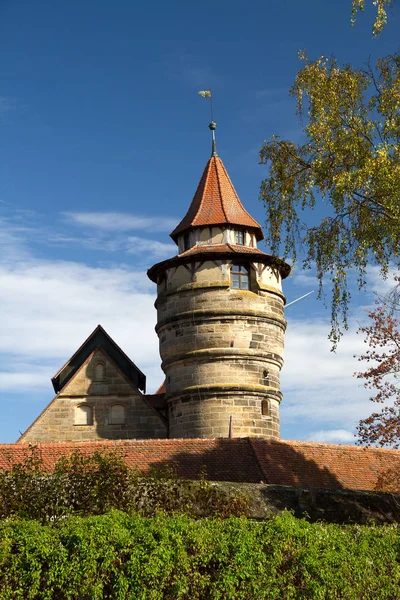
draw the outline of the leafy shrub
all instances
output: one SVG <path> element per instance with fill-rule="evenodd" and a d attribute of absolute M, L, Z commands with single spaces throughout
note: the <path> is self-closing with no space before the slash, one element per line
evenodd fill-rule
<path fill-rule="evenodd" d="M 47 600 L 206 600 L 318 599 L 375 600 L 400 598 L 399 529 L 397 525 L 379 526 L 342 526 L 317 523 L 311 524 L 286 513 L 262 523 L 253 522 L 243 517 L 192 519 L 186 515 L 168 516 L 160 513 L 150 518 L 116 511 L 103 515 L 84 518 L 73 516 L 56 525 L 41 525 L 36 521 L 8 520 L 0 523 L 0 599 Z"/>
<path fill-rule="evenodd" d="M 216 487 L 204 478 L 196 482 L 178 479 L 172 467 L 152 472 L 149 476 L 128 468 L 120 451 L 95 452 L 87 455 L 75 450 L 69 456 L 60 458 L 56 464 L 53 473 L 45 473 L 43 466 L 43 461 L 38 447 L 32 446 L 21 463 L 11 464 L 8 470 L 0 472 L 0 518 L 6 518 L 13 515 L 39 520 L 43 522 L 54 521 L 71 514 L 92 515 L 102 514 L 113 508 L 125 511 L 139 511 L 144 515 L 149 516 L 160 510 L 168 512 L 180 511 L 198 517 L 218 514 L 226 517 L 232 515 L 240 516 L 248 513 L 248 501 L 241 495 L 234 496 Z"/>

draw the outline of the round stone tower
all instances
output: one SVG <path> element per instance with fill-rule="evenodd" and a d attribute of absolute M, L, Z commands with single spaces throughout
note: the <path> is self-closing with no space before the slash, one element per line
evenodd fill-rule
<path fill-rule="evenodd" d="M 215 124 L 210 123 L 213 134 L 213 149 L 187 214 L 171 234 L 179 249 L 177 256 L 152 266 L 147 275 L 159 286 L 156 304 L 158 316 L 156 330 L 159 337 L 162 368 L 166 377 L 166 395 L 170 438 L 245 437 L 279 437 L 279 407 L 282 397 L 280 390 L 280 373 L 283 363 L 284 334 L 286 325 L 281 281 L 290 273 L 290 267 L 280 259 L 267 254 L 257 248 L 257 242 L 263 239 L 261 227 L 244 208 L 216 151 L 214 134 Z"/>

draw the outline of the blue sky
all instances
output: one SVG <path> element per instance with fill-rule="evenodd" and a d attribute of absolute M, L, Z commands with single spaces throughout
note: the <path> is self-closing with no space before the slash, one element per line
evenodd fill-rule
<path fill-rule="evenodd" d="M 288 92 L 299 66 L 297 51 L 304 48 L 312 59 L 324 54 L 358 65 L 397 50 L 400 13 L 395 4 L 387 29 L 376 41 L 371 36 L 372 10 L 360 16 L 354 29 L 350 27 L 350 0 L 323 1 L 317 0 L 268 2 L 255 0 L 249 3 L 226 1 L 133 3 L 127 0 L 102 1 L 0 0 L 0 400 L 2 408 L 0 442 L 15 441 L 53 396 L 50 379 L 99 322 L 147 375 L 149 392 L 162 382 L 155 332 L 154 285 L 145 277 L 148 266 L 176 252 L 168 235 L 188 207 L 210 152 L 208 102 L 197 95 L 198 90 L 212 87 L 218 149 L 242 201 L 251 214 L 263 224 L 266 219 L 257 192 L 267 170 L 258 164 L 258 152 L 264 140 L 275 134 L 297 141 L 301 139 L 301 128 Z M 359 367 L 352 355 L 362 352 L 362 339 L 353 332 L 377 290 L 383 290 L 376 271 L 371 269 L 368 293 L 354 296 L 350 330 L 333 356 L 328 349 L 329 313 L 313 295 L 287 309 L 286 361 L 282 375 L 283 402 L 281 409 L 282 437 L 352 443 L 355 424 L 373 408 L 352 374 Z M 297 268 L 284 287 L 289 302 L 316 287 L 312 275 Z"/>

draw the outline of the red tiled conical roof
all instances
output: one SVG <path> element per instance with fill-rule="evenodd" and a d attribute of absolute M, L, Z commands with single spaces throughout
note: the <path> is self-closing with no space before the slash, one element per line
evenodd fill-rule
<path fill-rule="evenodd" d="M 261 227 L 250 215 L 243 206 L 232 183 L 221 159 L 217 156 L 212 156 L 207 164 L 191 204 L 186 215 L 170 235 L 176 242 L 178 235 L 190 228 L 212 225 L 224 225 L 231 224 L 253 229 L 258 241 L 264 238 Z"/>

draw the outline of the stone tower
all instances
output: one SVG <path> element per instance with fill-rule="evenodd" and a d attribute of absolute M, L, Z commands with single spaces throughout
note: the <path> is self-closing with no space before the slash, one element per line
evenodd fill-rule
<path fill-rule="evenodd" d="M 291 270 L 285 262 L 258 249 L 256 243 L 264 238 L 261 227 L 244 208 L 221 160 L 216 153 L 214 133 L 215 124 L 211 123 L 213 138 L 212 153 L 187 213 L 171 234 L 179 249 L 177 255 L 153 266 L 148 272 L 150 279 L 157 284 L 157 326 L 163 370 L 166 377 L 166 397 L 170 438 L 236 437 L 279 437 L 280 373 L 283 363 L 284 334 L 286 326 L 281 282 Z"/>

